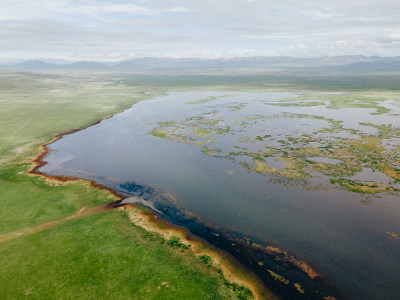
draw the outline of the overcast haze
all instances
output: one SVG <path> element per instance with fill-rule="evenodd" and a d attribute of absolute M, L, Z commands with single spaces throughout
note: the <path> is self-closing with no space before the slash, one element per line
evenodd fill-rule
<path fill-rule="evenodd" d="M 165 0 L 111 1 L 71 0 L 52 1 L 48 0 L 34 1 L 20 0 L 8 1 L 0 0 L 0 59 L 12 61 L 24 59 L 49 58 L 76 61 L 81 60 L 114 61 L 138 57 L 156 56 L 213 58 L 243 56 L 273 56 L 282 55 L 306 57 L 354 54 L 363 55 L 400 56 L 400 0 L 338 0 L 334 1 L 288 0 L 203 0 L 199 1 Z"/>

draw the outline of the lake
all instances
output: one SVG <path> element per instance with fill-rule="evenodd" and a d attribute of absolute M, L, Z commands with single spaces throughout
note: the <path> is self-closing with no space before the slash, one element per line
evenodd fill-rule
<path fill-rule="evenodd" d="M 358 107 L 331 109 L 323 97 L 316 103 L 305 100 L 293 101 L 298 95 L 294 93 L 176 92 L 162 97 L 138 103 L 131 108 L 84 130 L 65 136 L 49 146 L 51 151 L 44 159 L 49 162 L 39 170 L 52 175 L 75 176 L 94 180 L 127 195 L 139 196 L 173 222 L 185 219 L 265 246 L 270 245 L 283 249 L 295 257 L 308 263 L 330 281 L 339 299 L 400 299 L 400 239 L 395 237 L 400 231 L 399 182 L 388 176 L 389 172 L 383 164 L 395 164 L 391 168 L 395 173 L 398 160 L 398 135 L 378 136 L 382 126 L 399 128 L 399 118 L 394 112 L 399 108 L 391 103 L 384 104 L 393 108 L 391 113 L 375 114 L 375 108 Z M 291 283 L 299 278 L 300 271 L 265 262 L 264 271 L 269 277 L 268 268 L 288 279 Z M 318 293 L 309 293 L 309 298 L 318 298 Z M 311 283 L 304 282 L 304 288 L 313 288 Z M 284 289 L 286 284 L 277 282 Z"/>

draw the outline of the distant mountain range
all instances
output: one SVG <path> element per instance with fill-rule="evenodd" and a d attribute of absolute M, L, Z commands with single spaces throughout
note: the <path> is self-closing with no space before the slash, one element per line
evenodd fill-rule
<path fill-rule="evenodd" d="M 67 63 L 52 63 L 39 60 L 31 60 L 16 64 L 8 65 L 0 65 L 0 69 L 31 71 L 121 71 L 126 71 L 167 70 L 205 70 L 203 71 L 238 69 L 277 70 L 305 70 L 322 69 L 326 71 L 341 72 L 400 72 L 400 56 L 394 57 L 389 57 L 349 55 L 347 56 L 340 56 L 308 58 L 289 57 L 285 56 L 271 57 L 245 57 L 225 59 L 176 58 L 139 58 L 123 61 L 116 63 L 104 63 L 92 61 L 83 61 L 66 64 Z"/>

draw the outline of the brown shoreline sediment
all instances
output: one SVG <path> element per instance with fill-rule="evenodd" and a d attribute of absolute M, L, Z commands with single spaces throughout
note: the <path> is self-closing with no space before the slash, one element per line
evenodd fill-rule
<path fill-rule="evenodd" d="M 311 279 L 318 279 L 316 278 L 324 279 L 323 275 L 313 268 L 310 265 L 303 261 L 298 259 L 285 250 L 277 247 L 270 246 L 263 246 L 256 243 L 252 243 L 251 246 L 255 249 L 257 249 L 261 251 L 274 258 L 275 261 L 281 261 L 285 263 L 289 263 L 296 267 L 300 270 L 304 272 Z"/>
<path fill-rule="evenodd" d="M 196 255 L 206 254 L 212 257 L 213 261 L 222 271 L 227 280 L 246 287 L 251 291 L 256 299 L 278 299 L 266 287 L 262 280 L 250 270 L 243 266 L 226 251 L 218 249 L 206 241 L 190 233 L 188 230 L 161 219 L 158 219 L 158 223 L 162 222 L 166 229 L 163 233 L 158 232 L 164 236 L 173 235 L 177 235 L 185 242 L 189 243 L 193 246 L 191 250 Z M 114 115 L 110 115 L 90 125 L 79 128 L 66 130 L 59 133 L 55 138 L 48 142 L 39 146 L 39 154 L 32 160 L 33 166 L 26 174 L 36 176 L 40 176 L 51 182 L 66 184 L 67 182 L 78 181 L 82 181 L 89 182 L 90 186 L 110 192 L 115 198 L 115 200 L 100 207 L 103 210 L 127 206 L 131 209 L 138 206 L 134 204 L 121 204 L 122 200 L 128 197 L 119 193 L 113 189 L 90 179 L 81 178 L 73 176 L 64 176 L 50 175 L 38 170 L 49 162 L 44 161 L 44 157 L 50 152 L 49 145 L 59 140 L 66 135 L 72 134 L 98 124 L 103 120 L 111 118 Z M 148 224 L 142 221 L 140 226 L 146 230 L 156 231 L 155 223 L 148 218 Z M 50 221 L 48 225 L 53 225 L 59 222 L 67 221 L 72 217 L 68 217 L 57 221 Z M 155 218 L 159 218 L 155 212 L 151 211 L 147 216 L 151 215 Z M 25 234 L 16 233 L 18 237 Z"/>
<path fill-rule="evenodd" d="M 113 189 L 104 185 L 100 184 L 95 181 L 90 179 L 86 179 L 72 176 L 64 176 L 50 175 L 38 170 L 49 162 L 43 160 L 46 155 L 50 152 L 49 145 L 59 140 L 66 135 L 72 134 L 98 124 L 104 120 L 108 119 L 114 116 L 115 114 L 109 115 L 94 123 L 83 127 L 74 129 L 70 129 L 60 132 L 55 138 L 48 142 L 44 144 L 39 146 L 40 151 L 38 155 L 32 160 L 33 166 L 30 171 L 27 172 L 27 174 L 44 177 L 46 179 L 52 181 L 60 182 L 64 183 L 74 181 L 80 181 L 82 180 L 90 183 L 90 186 L 110 192 L 116 199 L 116 200 L 106 205 L 112 208 L 120 206 L 119 202 L 127 197 L 119 193 Z"/>
<path fill-rule="evenodd" d="M 229 281 L 248 288 L 253 294 L 256 299 L 277 299 L 265 286 L 261 279 L 248 269 L 237 261 L 232 255 L 225 251 L 217 248 L 201 238 L 194 235 L 187 229 L 173 224 L 159 217 L 157 213 L 151 210 L 144 211 L 140 206 L 135 204 L 128 204 L 119 208 L 128 213 L 129 218 L 134 224 L 139 226 L 150 232 L 155 232 L 159 234 L 164 238 L 169 239 L 174 236 L 179 238 L 184 244 L 192 246 L 189 248 L 196 256 L 207 255 L 211 257 L 213 261 L 213 266 L 221 269 L 225 278 Z"/>
<path fill-rule="evenodd" d="M 169 231 L 180 237 L 183 241 L 193 243 L 194 240 L 199 246 L 197 249 L 207 249 L 202 251 L 211 257 L 223 272 L 225 277 L 230 281 L 244 286 L 250 289 L 257 299 L 278 299 L 274 294 L 278 295 L 291 299 L 310 299 L 309 296 L 313 299 L 325 299 L 325 295 L 329 294 L 333 286 L 323 275 L 308 264 L 292 255 L 286 250 L 270 245 L 266 246 L 258 244 L 247 239 L 245 241 L 226 232 L 220 232 L 223 235 L 227 234 L 226 241 L 241 244 L 242 249 L 244 256 L 237 258 L 237 250 L 218 243 L 214 245 L 213 239 L 209 240 L 209 238 L 195 232 L 191 233 L 192 227 L 181 227 L 179 223 L 172 222 L 169 217 L 162 214 L 161 218 L 156 211 L 151 210 L 151 214 L 154 218 L 158 218 L 157 223 L 164 222 L 164 227 Z M 124 203 L 122 201 L 128 197 L 107 186 L 100 184 L 93 180 L 71 176 L 64 176 L 50 175 L 38 170 L 47 163 L 43 158 L 51 151 L 47 146 L 57 141 L 66 135 L 74 133 L 100 123 L 101 121 L 112 117 L 114 115 L 110 115 L 90 125 L 81 128 L 62 131 L 53 139 L 49 142 L 40 146 L 39 154 L 32 160 L 33 166 L 26 174 L 35 176 L 39 175 L 47 180 L 52 184 L 67 184 L 68 182 L 79 181 L 88 182 L 92 187 L 107 191 L 113 195 L 115 200 L 107 204 L 103 205 L 104 209 L 111 209 L 128 205 L 128 207 L 141 207 L 141 205 Z M 276 280 L 270 276 L 265 276 L 265 270 L 260 270 L 259 262 L 254 260 L 258 255 L 255 251 L 265 254 L 279 266 L 280 265 L 289 269 L 294 268 L 299 270 L 316 283 L 319 282 L 324 286 L 330 288 L 324 292 L 316 290 L 310 294 L 310 285 L 306 292 L 307 296 L 299 294 L 297 290 L 293 290 L 293 286 L 284 285 L 276 284 Z M 148 224 L 144 223 L 140 226 L 151 231 L 156 229 L 154 220 L 148 219 Z M 167 235 L 167 232 L 163 232 L 162 235 Z M 197 255 L 202 255 L 198 253 L 193 252 Z M 242 279 L 246 277 L 252 279 Z M 291 285 L 296 281 L 291 281 Z M 323 287 L 318 284 L 319 288 Z"/>
<path fill-rule="evenodd" d="M 296 257 L 287 250 L 273 243 L 261 244 L 257 241 L 242 235 L 238 233 L 227 231 L 212 224 L 206 223 L 201 217 L 190 214 L 186 219 L 185 212 L 169 208 L 161 204 L 160 209 L 165 208 L 160 215 L 169 222 L 173 224 L 187 229 L 197 237 L 199 237 L 208 243 L 229 254 L 238 262 L 255 274 L 273 294 L 278 295 L 280 299 L 321 299 L 335 300 L 339 292 L 336 288 L 335 284 L 332 282 L 310 264 Z M 174 212 L 169 213 L 170 209 Z"/>

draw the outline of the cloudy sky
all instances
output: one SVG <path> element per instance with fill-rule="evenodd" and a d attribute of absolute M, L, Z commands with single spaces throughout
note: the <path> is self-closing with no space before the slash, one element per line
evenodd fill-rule
<path fill-rule="evenodd" d="M 137 57 L 156 56 L 187 57 L 225 57 L 265 55 L 269 56 L 284 55 L 305 57 L 353 54 L 389 56 L 400 56 L 400 0 L 394 0 L 198 0 L 105 0 L 101 1 L 91 0 L 0 0 L 0 61 L 41 58 L 64 59 L 73 61 L 82 60 L 113 61 Z"/>

